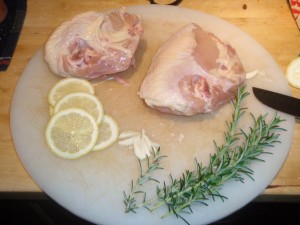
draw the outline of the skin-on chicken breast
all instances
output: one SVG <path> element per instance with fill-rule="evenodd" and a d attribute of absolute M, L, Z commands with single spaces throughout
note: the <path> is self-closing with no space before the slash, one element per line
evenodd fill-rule
<path fill-rule="evenodd" d="M 237 90 L 238 85 L 245 81 L 245 72 L 240 60 L 233 47 L 224 43 L 213 34 L 205 31 L 196 24 L 189 24 L 180 30 L 161 46 L 153 59 L 147 74 L 141 85 L 139 96 L 144 99 L 147 105 L 163 112 L 179 115 L 184 115 L 189 116 L 200 113 L 208 113 L 213 111 L 220 105 L 229 100 L 232 96 L 232 92 Z"/>
<path fill-rule="evenodd" d="M 51 36 L 45 46 L 45 59 L 53 73 L 66 77 L 78 77 L 86 79 L 100 78 L 126 70 L 132 65 L 134 65 L 134 54 L 137 48 L 140 39 L 143 35 L 142 21 L 137 15 L 127 13 L 123 7 L 118 11 L 113 11 L 105 13 L 93 12 L 87 12 L 79 15 L 70 20 L 65 22 L 58 27 Z"/>

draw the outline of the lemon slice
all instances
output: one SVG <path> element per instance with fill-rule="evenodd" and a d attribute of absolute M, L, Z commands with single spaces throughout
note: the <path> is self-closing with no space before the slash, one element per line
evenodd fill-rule
<path fill-rule="evenodd" d="M 53 115 L 48 123 L 45 133 L 46 141 L 49 148 L 53 153 L 60 157 L 68 159 L 73 159 L 78 158 L 88 153 L 93 149 L 98 137 L 98 125 L 94 117 L 82 109 L 71 108 L 69 109 L 63 110 Z"/>
<path fill-rule="evenodd" d="M 50 91 L 48 95 L 48 101 L 51 106 L 54 106 L 58 100 L 59 100 L 68 94 L 76 92 L 84 92 L 92 94 L 95 94 L 95 90 L 91 83 L 89 81 L 81 79 L 73 78 L 66 78 L 61 80 L 54 85 Z"/>
<path fill-rule="evenodd" d="M 300 90 L 300 57 L 297 58 L 290 62 L 287 68 L 286 72 L 287 78 L 290 84 L 291 85 L 296 88 L 299 88 Z"/>
<path fill-rule="evenodd" d="M 99 126 L 99 130 L 98 137 L 96 144 L 94 147 L 93 151 L 97 151 L 102 150 L 107 148 L 111 145 L 118 139 L 119 133 L 119 128 L 115 120 L 110 116 L 105 114 L 101 123 Z"/>
<path fill-rule="evenodd" d="M 80 92 L 75 92 L 77 93 L 72 93 L 67 95 L 59 100 L 55 105 L 53 110 L 53 114 L 54 114 L 62 110 L 70 108 L 79 108 L 84 110 L 93 116 L 96 120 L 98 124 L 102 121 L 103 115 L 104 113 L 102 104 L 98 98 L 94 95 L 88 93 Z"/>

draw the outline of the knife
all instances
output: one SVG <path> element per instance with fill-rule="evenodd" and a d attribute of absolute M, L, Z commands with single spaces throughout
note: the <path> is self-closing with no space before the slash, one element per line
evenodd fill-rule
<path fill-rule="evenodd" d="M 295 98 L 293 97 L 278 93 L 263 89 L 255 87 L 253 87 L 253 92 L 256 98 L 264 104 L 277 110 L 294 116 L 299 119 L 300 117 L 300 99 Z"/>

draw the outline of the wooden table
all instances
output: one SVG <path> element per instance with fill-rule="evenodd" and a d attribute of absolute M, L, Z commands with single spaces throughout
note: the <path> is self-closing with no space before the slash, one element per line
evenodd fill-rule
<path fill-rule="evenodd" d="M 60 23 L 69 18 L 84 11 L 95 10 L 101 11 L 126 6 L 141 4 L 150 4 L 145 0 L 133 0 L 129 1 L 121 0 L 110 1 L 102 0 L 77 1 L 69 0 L 28 0 L 27 4 L 27 14 L 19 41 L 17 46 L 11 63 L 7 71 L 0 73 L 0 179 L 0 193 L 8 192 L 12 193 L 28 192 L 41 193 L 41 190 L 30 177 L 22 165 L 16 153 L 12 140 L 10 129 L 10 110 L 11 102 L 15 87 L 22 72 L 29 60 L 35 53 L 45 42 L 51 33 Z M 253 0 L 224 0 L 220 1 L 204 0 L 183 0 L 180 6 L 206 12 L 224 19 L 237 26 L 255 38 L 260 44 L 266 48 L 275 59 L 284 71 L 290 61 L 297 57 L 300 52 L 300 33 L 293 18 L 286 0 L 263 0 L 259 1 Z M 288 157 L 282 169 L 276 178 L 261 195 L 262 197 L 275 196 L 300 196 L 300 122 L 296 122 L 293 141 Z M 300 90 L 291 87 L 294 96 L 300 98 Z M 156 2 L 167 2 L 167 0 L 159 0 Z"/>

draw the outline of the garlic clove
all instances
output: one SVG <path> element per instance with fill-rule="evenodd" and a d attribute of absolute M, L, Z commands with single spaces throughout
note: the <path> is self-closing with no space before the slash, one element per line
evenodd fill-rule
<path fill-rule="evenodd" d="M 125 131 L 121 132 L 121 134 L 119 136 L 120 139 L 124 138 L 128 138 L 136 136 L 138 136 L 141 134 L 139 132 L 128 130 L 129 131 Z"/>
<path fill-rule="evenodd" d="M 129 147 L 133 145 L 133 142 L 135 137 L 133 137 L 120 141 L 119 142 L 120 145 Z"/>
<path fill-rule="evenodd" d="M 153 151 L 157 152 L 156 151 L 156 150 L 154 146 L 153 145 L 153 144 L 147 136 L 143 135 L 142 138 L 145 146 L 145 150 L 146 148 L 147 150 L 146 154 L 149 156 L 151 155 L 149 154 Z"/>
<path fill-rule="evenodd" d="M 259 70 L 256 70 L 246 73 L 246 78 L 247 80 L 252 78 L 258 75 L 259 74 Z"/>
<path fill-rule="evenodd" d="M 144 128 L 140 133 L 135 131 L 128 130 L 123 132 L 119 135 L 119 139 L 124 139 L 119 141 L 119 145 L 129 147 L 129 149 L 133 149 L 135 153 L 136 156 L 141 160 L 151 156 L 151 153 L 156 152 L 159 147 L 159 144 L 152 142 L 148 136 L 147 137 Z"/>
<path fill-rule="evenodd" d="M 141 159 L 141 160 L 146 158 L 146 156 L 144 145 L 140 138 L 139 137 L 135 137 L 133 142 L 133 146 L 134 150 L 135 153 L 138 158 Z"/>

